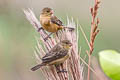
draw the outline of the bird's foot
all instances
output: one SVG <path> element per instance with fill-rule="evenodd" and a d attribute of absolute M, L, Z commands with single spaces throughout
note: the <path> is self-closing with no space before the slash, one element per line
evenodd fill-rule
<path fill-rule="evenodd" d="M 42 27 L 38 28 L 37 32 L 38 31 L 39 33 L 41 29 L 43 29 Z"/>
<path fill-rule="evenodd" d="M 48 36 L 44 38 L 44 41 L 47 41 L 49 37 L 50 38 L 52 37 Z"/>
<path fill-rule="evenodd" d="M 47 38 L 52 38 L 50 36 L 53 34 L 51 33 L 45 38 L 44 39 L 45 41 L 49 39 Z"/>
<path fill-rule="evenodd" d="M 57 73 L 62 73 L 60 72 L 65 73 L 63 72 L 67 73 L 68 72 L 64 69 L 62 70 L 57 71 Z"/>

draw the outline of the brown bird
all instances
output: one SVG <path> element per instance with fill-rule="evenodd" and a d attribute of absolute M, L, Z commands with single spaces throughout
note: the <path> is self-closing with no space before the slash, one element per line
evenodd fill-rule
<path fill-rule="evenodd" d="M 51 65 L 55 65 L 59 73 L 60 71 L 61 73 L 60 68 L 59 70 L 57 66 L 61 64 L 70 56 L 70 52 L 69 51 L 72 45 L 72 43 L 68 40 L 64 40 L 62 41 L 57 44 L 43 57 L 42 58 L 42 63 L 37 65 L 30 69 L 33 71 L 34 71 L 42 67 L 42 66 Z"/>
<path fill-rule="evenodd" d="M 42 11 L 42 13 L 40 15 L 40 22 L 42 27 L 37 30 L 40 31 L 42 29 L 47 30 L 45 31 L 51 32 L 45 39 L 46 41 L 48 37 L 53 33 L 58 32 L 56 31 L 60 30 L 64 28 L 68 28 L 69 27 L 64 27 L 61 21 L 55 16 L 54 17 L 54 13 L 52 9 L 47 7 L 45 7 Z"/>

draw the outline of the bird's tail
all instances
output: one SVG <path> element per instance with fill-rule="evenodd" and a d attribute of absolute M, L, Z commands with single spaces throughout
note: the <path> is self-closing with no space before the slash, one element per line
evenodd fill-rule
<path fill-rule="evenodd" d="M 32 71 L 35 71 L 45 65 L 46 64 L 41 63 L 43 64 L 39 64 L 31 68 Z"/>

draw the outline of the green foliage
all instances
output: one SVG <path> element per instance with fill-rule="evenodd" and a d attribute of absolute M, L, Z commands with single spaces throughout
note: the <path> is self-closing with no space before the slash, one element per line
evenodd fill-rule
<path fill-rule="evenodd" d="M 103 50 L 105 51 L 101 51 L 99 54 L 99 58 L 101 66 L 105 73 L 113 80 L 120 80 L 120 54 L 117 52 L 113 50 Z"/>

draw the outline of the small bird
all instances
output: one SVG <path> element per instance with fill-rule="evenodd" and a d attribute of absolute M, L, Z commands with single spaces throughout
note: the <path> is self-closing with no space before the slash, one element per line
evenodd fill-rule
<path fill-rule="evenodd" d="M 34 71 L 42 67 L 43 66 L 51 65 L 55 65 L 58 70 L 58 72 L 63 72 L 61 71 L 60 70 L 60 69 L 57 68 L 57 66 L 63 63 L 64 63 L 65 59 L 66 61 L 68 57 L 69 59 L 70 53 L 69 51 L 72 45 L 72 43 L 68 40 L 64 40 L 62 41 L 57 44 L 43 57 L 42 58 L 42 63 L 37 65 L 30 69 L 33 71 Z"/>
<path fill-rule="evenodd" d="M 54 17 L 54 13 L 52 9 L 48 7 L 47 7 L 43 8 L 43 9 L 40 15 L 40 22 L 42 27 L 38 29 L 38 33 L 41 29 L 47 30 L 45 31 L 51 32 L 45 39 L 46 41 L 48 37 L 53 33 L 57 32 L 57 31 L 65 28 L 69 28 L 68 27 L 64 27 L 62 22 L 55 16 Z"/>

